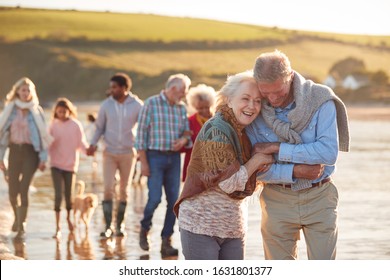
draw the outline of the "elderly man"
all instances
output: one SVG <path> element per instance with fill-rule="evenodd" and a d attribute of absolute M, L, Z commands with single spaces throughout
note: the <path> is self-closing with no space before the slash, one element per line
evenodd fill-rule
<path fill-rule="evenodd" d="M 135 146 L 138 151 L 141 164 L 141 174 L 148 177 L 148 200 L 144 210 L 144 216 L 141 222 L 140 241 L 140 247 L 144 250 L 149 250 L 148 233 L 152 225 L 153 214 L 161 201 L 163 185 L 167 201 L 167 208 L 163 228 L 161 234 L 162 239 L 161 252 L 162 256 L 177 256 L 179 251 L 171 246 L 171 238 L 176 218 L 173 211 L 173 207 L 179 195 L 181 163 L 180 153 L 181 147 L 191 147 L 192 143 L 190 136 L 190 131 L 185 104 L 181 101 L 185 96 L 189 88 L 191 82 L 189 78 L 182 74 L 177 74 L 169 77 L 166 83 L 165 89 L 158 94 L 147 99 L 144 104 L 139 116 L 138 123 L 137 137 Z"/>
<path fill-rule="evenodd" d="M 258 179 L 267 183 L 262 192 L 260 200 L 262 209 L 262 235 L 266 259 L 297 259 L 297 244 L 301 229 L 305 237 L 309 259 L 336 259 L 338 191 L 331 179 L 339 151 L 349 151 L 349 143 L 348 120 L 344 104 L 329 88 L 306 79 L 291 69 L 290 62 L 286 55 L 277 50 L 273 52 L 261 54 L 257 59 L 254 68 L 254 76 L 263 99 L 261 114 L 246 130 L 254 146 L 254 152 L 273 153 L 277 162 L 267 171 L 258 173 Z"/>

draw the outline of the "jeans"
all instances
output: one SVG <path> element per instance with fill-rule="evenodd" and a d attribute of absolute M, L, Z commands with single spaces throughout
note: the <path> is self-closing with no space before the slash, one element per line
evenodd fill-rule
<path fill-rule="evenodd" d="M 151 228 L 153 215 L 161 201 L 162 193 L 162 187 L 164 187 L 165 194 L 167 202 L 167 208 L 163 228 L 161 234 L 162 238 L 169 237 L 174 233 L 173 229 L 176 221 L 176 217 L 173 211 L 173 207 L 178 198 L 180 187 L 181 160 L 179 152 L 164 152 L 149 150 L 147 153 L 147 159 L 149 164 L 150 174 L 148 178 L 148 200 L 144 210 L 144 217 L 141 221 L 141 227 L 148 231 Z"/>
<path fill-rule="evenodd" d="M 186 260 L 243 260 L 245 251 L 245 238 L 221 238 L 213 236 L 209 236 L 200 234 L 196 234 L 186 230 L 180 228 L 180 232 L 182 247 L 182 251 L 184 256 Z"/>

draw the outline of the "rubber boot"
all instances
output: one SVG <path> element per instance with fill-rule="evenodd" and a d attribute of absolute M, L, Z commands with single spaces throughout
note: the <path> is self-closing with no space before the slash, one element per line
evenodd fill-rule
<path fill-rule="evenodd" d="M 174 256 L 178 256 L 178 249 L 172 247 L 171 242 L 171 237 L 163 237 L 162 239 L 161 250 L 162 251 L 160 251 L 163 258 L 165 257 Z"/>
<path fill-rule="evenodd" d="M 27 207 L 25 206 L 21 206 L 17 208 L 17 216 L 18 232 L 16 236 L 16 238 L 23 239 L 25 234 L 26 223 L 27 211 Z"/>
<path fill-rule="evenodd" d="M 18 218 L 17 209 L 16 205 L 12 205 L 12 207 L 14 214 L 14 222 L 12 226 L 12 230 L 13 232 L 17 232 L 18 230 Z"/>
<path fill-rule="evenodd" d="M 101 232 L 100 236 L 104 238 L 109 238 L 113 235 L 113 231 L 111 227 L 112 218 L 112 214 L 113 204 L 112 200 L 104 200 L 102 203 L 104 217 L 106 225 L 105 231 Z"/>
<path fill-rule="evenodd" d="M 123 222 L 124 219 L 127 202 L 120 202 L 118 206 L 117 212 L 116 225 L 116 236 L 118 237 L 122 237 L 126 236 L 125 227 L 125 226 Z"/>
<path fill-rule="evenodd" d="M 139 244 L 142 249 L 146 251 L 150 250 L 149 249 L 148 234 L 148 230 L 145 230 L 145 229 L 141 227 L 141 229 L 139 237 L 140 237 Z"/>

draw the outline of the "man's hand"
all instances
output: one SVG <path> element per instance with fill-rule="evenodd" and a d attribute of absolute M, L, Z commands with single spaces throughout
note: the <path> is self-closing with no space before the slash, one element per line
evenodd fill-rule
<path fill-rule="evenodd" d="M 141 175 L 149 177 L 150 175 L 150 170 L 147 158 L 146 153 L 144 150 L 139 150 L 138 153 L 139 160 L 141 164 Z"/>
<path fill-rule="evenodd" d="M 91 145 L 90 145 L 86 151 L 87 156 L 93 156 L 97 149 L 97 146 Z"/>
<path fill-rule="evenodd" d="M 252 148 L 252 154 L 258 153 L 269 154 L 274 154 L 279 152 L 280 143 L 276 142 L 272 142 L 274 143 L 256 143 Z"/>
<path fill-rule="evenodd" d="M 184 137 L 181 137 L 181 138 L 174 140 L 172 147 L 173 151 L 179 151 L 188 143 L 188 139 Z"/>
<path fill-rule="evenodd" d="M 5 161 L 0 161 L 0 170 L 5 171 L 6 169 L 4 162 Z"/>
<path fill-rule="evenodd" d="M 295 164 L 294 166 L 293 173 L 293 177 L 298 178 L 313 180 L 317 179 L 322 176 L 322 175 L 324 171 L 324 165 L 320 164 L 313 165 L 299 164 Z"/>

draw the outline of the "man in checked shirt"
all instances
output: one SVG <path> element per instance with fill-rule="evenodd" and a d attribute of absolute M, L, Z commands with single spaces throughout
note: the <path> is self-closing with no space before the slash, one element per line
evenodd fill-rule
<path fill-rule="evenodd" d="M 176 218 L 173 211 L 173 207 L 179 195 L 181 164 L 180 149 L 184 146 L 188 148 L 192 146 L 186 108 L 182 100 L 187 93 L 191 82 L 188 76 L 181 74 L 177 74 L 169 77 L 163 90 L 157 95 L 149 97 L 145 102 L 138 119 L 137 136 L 135 146 L 139 153 L 139 157 L 141 164 L 141 174 L 148 177 L 148 200 L 144 210 L 144 216 L 141 221 L 140 242 L 140 247 L 144 250 L 149 250 L 148 233 L 152 225 L 153 214 L 161 201 L 162 193 L 162 187 L 164 187 L 167 203 L 167 208 L 163 228 L 161 234 L 162 240 L 161 249 L 161 253 L 163 257 L 178 255 L 178 250 L 172 247 L 171 238 Z"/>

